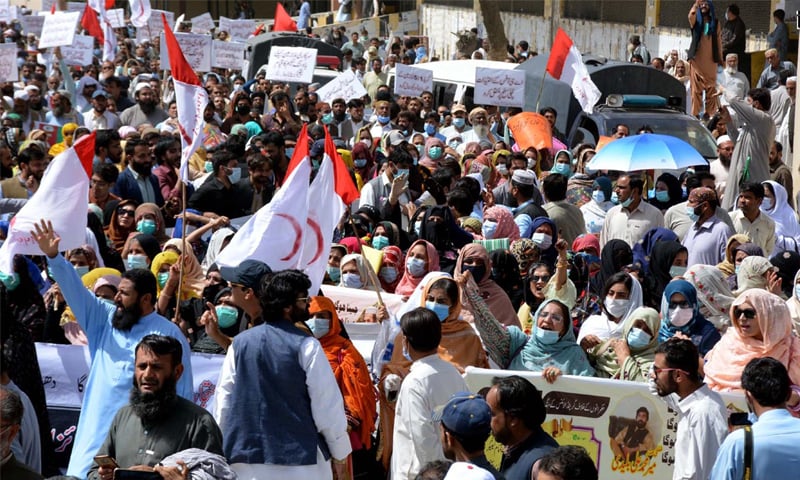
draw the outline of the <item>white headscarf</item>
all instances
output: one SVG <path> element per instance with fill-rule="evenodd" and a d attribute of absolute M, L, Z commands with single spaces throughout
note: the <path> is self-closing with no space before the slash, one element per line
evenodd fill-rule
<path fill-rule="evenodd" d="M 236 233 L 230 228 L 221 228 L 212 234 L 206 253 L 201 265 L 204 274 L 207 274 L 208 270 L 215 262 L 217 257 L 222 249 L 224 241 Z"/>
<path fill-rule="evenodd" d="M 784 250 L 795 250 L 800 240 L 800 224 L 794 211 L 788 204 L 788 195 L 786 189 L 778 183 L 771 180 L 762 182 L 762 184 L 770 184 L 774 193 L 774 203 L 770 209 L 765 209 L 762 203 L 761 210 L 776 223 L 775 229 L 776 245 L 775 251 Z"/>

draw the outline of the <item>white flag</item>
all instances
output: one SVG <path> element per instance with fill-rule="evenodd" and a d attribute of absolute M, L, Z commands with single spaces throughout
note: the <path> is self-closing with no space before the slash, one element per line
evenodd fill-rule
<path fill-rule="evenodd" d="M 144 27 L 147 23 L 152 13 L 150 2 L 150 0 L 130 0 L 131 15 L 130 20 L 133 25 L 138 28 Z"/>

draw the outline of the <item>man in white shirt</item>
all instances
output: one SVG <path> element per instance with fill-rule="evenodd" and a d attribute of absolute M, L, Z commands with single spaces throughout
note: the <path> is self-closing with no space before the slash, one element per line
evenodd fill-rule
<path fill-rule="evenodd" d="M 690 340 L 674 338 L 658 346 L 650 378 L 650 386 L 679 416 L 675 446 L 675 461 L 672 480 L 705 479 L 709 477 L 717 455 L 718 450 L 728 433 L 727 409 L 720 395 L 710 389 L 703 381 L 698 372 L 698 350 Z"/>
<path fill-rule="evenodd" d="M 733 95 L 742 101 L 750 87 L 750 82 L 744 74 L 738 70 L 738 55 L 734 53 L 729 53 L 725 58 L 725 67 L 721 75 L 718 79 L 720 84 Z"/>
<path fill-rule="evenodd" d="M 775 221 L 760 211 L 760 207 L 764 197 L 764 187 L 759 183 L 754 182 L 743 185 L 737 201 L 738 209 L 731 214 L 731 219 L 736 233 L 748 235 L 751 242 L 761 247 L 766 257 L 771 255 L 775 245 Z"/>
<path fill-rule="evenodd" d="M 729 135 L 722 135 L 717 140 L 717 148 L 718 158 L 710 163 L 710 172 L 714 177 L 717 193 L 721 203 L 726 186 L 730 168 L 731 158 L 735 144 Z"/>
<path fill-rule="evenodd" d="M 608 211 L 600 236 L 600 245 L 601 249 L 610 239 L 621 239 L 633 247 L 650 229 L 664 226 L 664 218 L 661 212 L 655 207 L 642 200 L 643 182 L 641 177 L 626 174 L 619 177 L 614 190 L 618 194 L 619 204 Z"/>
<path fill-rule="evenodd" d="M 108 111 L 107 108 L 109 95 L 103 90 L 97 90 L 93 93 L 91 101 L 92 108 L 84 113 L 83 112 L 84 125 L 91 130 L 118 130 L 121 126 L 121 121 L 117 115 Z"/>
<path fill-rule="evenodd" d="M 466 384 L 458 371 L 453 365 L 439 357 L 438 348 L 441 338 L 441 323 L 438 317 L 432 310 L 421 307 L 404 314 L 400 321 L 403 334 L 403 355 L 412 362 L 409 374 L 403 379 L 397 399 L 391 463 L 391 479 L 396 480 L 413 480 L 423 466 L 434 460 L 444 460 L 438 425 L 433 421 L 432 414 L 437 407 L 443 407 L 455 393 L 467 390 Z M 396 375 L 389 375 L 384 382 L 399 382 Z M 393 390 L 390 384 L 385 390 Z"/>
<path fill-rule="evenodd" d="M 442 129 L 440 133 L 449 140 L 452 137 L 460 136 L 463 138 L 464 134 L 472 129 L 466 122 L 467 111 L 465 106 L 461 104 L 456 104 L 451 107 L 452 123 L 449 127 Z"/>

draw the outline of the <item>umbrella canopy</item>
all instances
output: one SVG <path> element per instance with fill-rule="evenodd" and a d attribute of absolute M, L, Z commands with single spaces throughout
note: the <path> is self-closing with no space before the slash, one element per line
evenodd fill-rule
<path fill-rule="evenodd" d="M 698 165 L 706 165 L 707 161 L 695 148 L 681 139 L 667 135 L 653 134 L 641 134 L 612 141 L 606 144 L 592 159 L 585 167 L 592 170 L 599 170 L 634 171 L 655 169 L 668 170 L 675 170 Z"/>

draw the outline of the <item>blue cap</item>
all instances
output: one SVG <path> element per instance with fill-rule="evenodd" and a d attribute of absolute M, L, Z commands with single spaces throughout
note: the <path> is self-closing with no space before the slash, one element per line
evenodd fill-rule
<path fill-rule="evenodd" d="M 325 139 L 319 139 L 314 142 L 311 147 L 309 153 L 310 157 L 318 157 L 323 155 L 325 150 Z"/>
<path fill-rule="evenodd" d="M 438 418 L 447 429 L 462 438 L 488 437 L 491 431 L 491 409 L 482 396 L 468 392 L 460 392 L 453 395 L 441 412 L 434 416 L 434 420 Z"/>
<path fill-rule="evenodd" d="M 261 281 L 266 274 L 272 273 L 271 268 L 263 262 L 256 260 L 249 259 L 242 262 L 237 267 L 220 267 L 220 275 L 228 282 L 246 287 L 255 291 L 259 290 Z"/>

